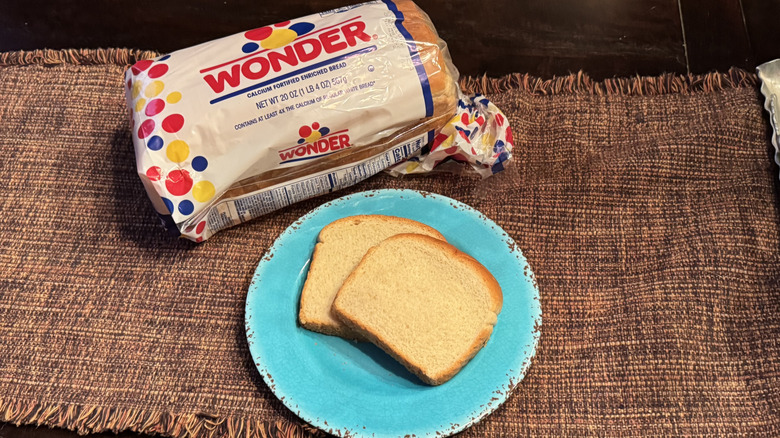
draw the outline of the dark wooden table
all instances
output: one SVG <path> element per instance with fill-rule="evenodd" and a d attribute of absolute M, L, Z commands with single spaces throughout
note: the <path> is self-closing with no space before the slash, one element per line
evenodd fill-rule
<path fill-rule="evenodd" d="M 441 35 L 448 43 L 455 63 L 463 74 L 498 76 L 514 72 L 527 72 L 544 78 L 583 70 L 596 79 L 616 76 L 653 75 L 668 72 L 696 74 L 735 66 L 750 70 L 759 64 L 780 57 L 780 0 L 492 0 L 418 0 L 418 4 L 428 12 Z M 201 1 L 173 0 L 165 2 L 142 0 L 120 2 L 61 0 L 0 0 L 0 51 L 46 48 L 78 48 L 123 47 L 171 51 L 255 27 L 358 2 L 354 0 L 292 0 L 269 2 L 250 0 Z M 75 432 L 28 426 L 19 427 L 0 423 L 0 438 L 76 438 Z M 121 433 L 124 438 L 137 438 L 139 434 Z M 114 434 L 100 434 L 95 437 L 108 438 Z"/>
<path fill-rule="evenodd" d="M 664 72 L 697 73 L 734 66 L 751 69 L 760 63 L 780 57 L 780 0 L 491 0 L 418 0 L 421 7 L 428 12 L 443 38 L 449 43 L 454 61 L 463 74 L 496 76 L 514 72 L 525 72 L 544 77 L 583 70 L 595 78 L 632 75 L 656 75 Z M 357 2 L 353 0 L 295 0 L 260 2 L 248 0 L 201 1 L 172 0 L 165 2 L 142 0 L 120 2 L 60 0 L 0 0 L 0 51 L 46 48 L 125 47 L 171 51 L 248 29 Z"/>

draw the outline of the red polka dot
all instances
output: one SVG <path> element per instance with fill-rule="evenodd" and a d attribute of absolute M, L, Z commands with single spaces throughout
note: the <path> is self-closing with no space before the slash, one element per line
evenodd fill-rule
<path fill-rule="evenodd" d="M 274 30 L 270 27 L 262 27 L 248 31 L 244 34 L 246 38 L 254 41 L 258 41 L 263 40 L 269 37 Z"/>
<path fill-rule="evenodd" d="M 475 120 L 478 125 L 481 126 L 484 124 L 485 120 L 483 116 L 480 116 Z"/>
<path fill-rule="evenodd" d="M 154 116 L 162 112 L 165 106 L 165 102 L 161 99 L 154 99 L 148 103 L 145 110 L 145 114 L 150 117 Z"/>
<path fill-rule="evenodd" d="M 278 27 L 284 27 L 290 24 L 290 23 L 289 19 L 288 21 L 285 21 L 277 23 L 273 26 Z"/>
<path fill-rule="evenodd" d="M 152 64 L 152 60 L 143 60 L 136 62 L 131 68 L 132 72 L 137 75 L 146 70 Z"/>
<path fill-rule="evenodd" d="M 179 114 L 172 114 L 165 118 L 162 123 L 162 127 L 166 132 L 173 133 L 178 132 L 182 128 L 184 121 L 183 116 Z"/>
<path fill-rule="evenodd" d="M 461 137 L 468 143 L 470 144 L 470 140 L 464 131 L 460 131 L 460 129 L 458 132 L 460 136 Z"/>
<path fill-rule="evenodd" d="M 131 88 L 131 84 L 132 82 L 129 78 L 126 85 L 129 90 Z"/>
<path fill-rule="evenodd" d="M 151 119 L 146 119 L 140 126 L 138 130 L 138 138 L 145 138 L 153 132 L 155 128 L 155 122 Z"/>
<path fill-rule="evenodd" d="M 299 133 L 300 137 L 305 138 L 309 136 L 312 132 L 312 129 L 308 126 L 303 126 L 299 129 Z"/>
<path fill-rule="evenodd" d="M 453 154 L 458 150 L 457 146 L 452 146 L 452 147 L 445 149 L 444 152 L 449 155 Z"/>
<path fill-rule="evenodd" d="M 432 146 L 431 151 L 435 150 L 440 146 L 442 142 L 446 140 L 449 137 L 445 134 L 439 133 L 435 138 Z"/>
<path fill-rule="evenodd" d="M 165 183 L 166 188 L 169 193 L 175 196 L 182 196 L 188 193 L 192 187 L 193 181 L 189 174 L 186 170 L 175 170 L 168 173 Z"/>
<path fill-rule="evenodd" d="M 146 176 L 152 181 L 159 181 L 161 178 L 161 168 L 157 166 L 153 166 L 146 170 Z"/>
<path fill-rule="evenodd" d="M 150 69 L 148 73 L 148 77 L 151 78 L 158 78 L 162 76 L 167 72 L 169 68 L 167 64 L 158 64 Z"/>
<path fill-rule="evenodd" d="M 504 117 L 500 114 L 496 114 L 495 118 L 496 120 L 499 125 L 503 125 L 504 121 Z"/>
<path fill-rule="evenodd" d="M 477 154 L 476 150 L 472 147 L 471 149 L 471 153 L 474 155 L 478 155 Z"/>
<path fill-rule="evenodd" d="M 319 123 L 316 122 L 312 124 L 311 127 L 314 130 L 318 130 L 320 127 Z"/>
<path fill-rule="evenodd" d="M 467 113 L 463 113 L 461 117 L 461 123 L 465 125 L 469 125 L 469 116 Z"/>
<path fill-rule="evenodd" d="M 206 222 L 205 221 L 201 221 L 197 226 L 196 230 L 195 230 L 197 234 L 199 234 L 203 232 L 205 228 L 206 224 Z"/>
<path fill-rule="evenodd" d="M 196 237 L 196 242 L 198 243 L 202 242 L 203 238 L 202 236 L 197 238 Z"/>
<path fill-rule="evenodd" d="M 506 135 L 507 143 L 508 143 L 513 146 L 514 146 L 514 143 L 512 131 L 510 127 L 508 126 L 506 130 Z"/>

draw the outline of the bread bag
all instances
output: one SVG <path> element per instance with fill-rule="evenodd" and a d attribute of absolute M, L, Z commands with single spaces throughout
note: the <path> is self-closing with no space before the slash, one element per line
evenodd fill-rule
<path fill-rule="evenodd" d="M 258 28 L 181 50 L 150 60 L 139 61 L 126 71 L 126 94 L 138 173 L 161 220 L 173 234 L 200 242 L 217 232 L 301 200 L 347 187 L 391 167 L 399 174 L 412 172 L 414 166 L 402 164 L 412 157 L 420 161 L 423 147 L 430 144 L 453 119 L 478 122 L 471 97 L 459 94 L 458 73 L 428 16 L 410 0 L 385 0 L 350 6 Z M 494 169 L 509 157 L 511 145 L 499 145 L 499 138 L 512 139 L 507 123 L 494 126 L 497 134 L 474 142 L 483 149 L 469 147 L 458 159 L 476 162 L 475 167 Z M 453 128 L 452 135 L 464 136 Z"/>
<path fill-rule="evenodd" d="M 775 148 L 775 161 L 780 166 L 780 58 L 757 66 L 757 72 L 759 77 L 762 82 L 761 87 L 761 91 L 765 98 L 765 102 L 764 107 L 768 113 L 773 132 L 771 140 Z"/>

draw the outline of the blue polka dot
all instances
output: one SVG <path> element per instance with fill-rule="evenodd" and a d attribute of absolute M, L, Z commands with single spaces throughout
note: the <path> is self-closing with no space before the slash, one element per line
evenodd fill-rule
<path fill-rule="evenodd" d="M 257 43 L 252 42 L 248 42 L 242 46 L 242 51 L 245 53 L 251 53 L 257 50 L 258 50 L 259 46 Z"/>
<path fill-rule="evenodd" d="M 300 22 L 290 26 L 289 29 L 294 31 L 300 36 L 304 35 L 308 33 L 316 27 L 312 23 L 304 22 Z"/>
<path fill-rule="evenodd" d="M 164 61 L 170 58 L 171 55 L 166 55 L 162 57 L 157 60 L 158 62 L 160 61 Z"/>
<path fill-rule="evenodd" d="M 167 208 L 169 213 L 173 213 L 174 207 L 173 202 L 170 200 L 166 198 L 162 198 Z"/>
<path fill-rule="evenodd" d="M 305 141 L 305 139 L 301 138 L 298 140 L 298 144 L 303 144 Z"/>
<path fill-rule="evenodd" d="M 208 162 L 206 158 L 202 156 L 196 156 L 192 161 L 192 168 L 197 171 L 201 172 L 205 170 L 208 166 Z"/>
<path fill-rule="evenodd" d="M 192 213 L 194 209 L 194 206 L 192 202 L 188 200 L 184 200 L 179 203 L 178 209 L 180 213 L 184 215 L 188 215 Z"/>
<path fill-rule="evenodd" d="M 471 133 L 471 130 L 468 130 L 463 128 L 459 126 L 456 126 L 455 129 L 463 133 L 466 137 L 470 137 Z"/>
<path fill-rule="evenodd" d="M 152 150 L 156 151 L 161 149 L 163 147 L 164 143 L 161 137 L 156 135 L 150 138 L 147 142 L 147 147 Z"/>
<path fill-rule="evenodd" d="M 330 132 L 329 128 L 325 127 L 321 127 L 319 130 L 320 134 L 323 136 L 327 135 Z"/>

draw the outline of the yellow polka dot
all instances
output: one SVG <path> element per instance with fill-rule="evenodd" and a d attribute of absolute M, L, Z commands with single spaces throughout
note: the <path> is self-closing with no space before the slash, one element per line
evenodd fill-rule
<path fill-rule="evenodd" d="M 439 145 L 437 149 L 440 150 L 447 149 L 451 147 L 455 139 L 455 135 L 451 135 L 446 139 Z"/>
<path fill-rule="evenodd" d="M 167 146 L 166 150 L 166 154 L 169 159 L 174 162 L 180 163 L 186 160 L 189 154 L 189 148 L 187 143 L 181 140 L 174 140 Z"/>
<path fill-rule="evenodd" d="M 318 131 L 313 131 L 309 136 L 305 138 L 305 140 L 308 144 L 309 143 L 313 142 L 321 138 L 321 133 Z"/>
<path fill-rule="evenodd" d="M 140 112 L 144 107 L 146 103 L 146 101 L 144 98 L 140 98 L 136 103 L 135 107 L 135 111 L 138 112 Z"/>
<path fill-rule="evenodd" d="M 482 138 L 482 148 L 480 148 L 484 151 L 487 151 L 493 148 L 494 145 L 496 140 L 495 136 L 490 132 L 487 132 Z"/>
<path fill-rule="evenodd" d="M 172 104 L 179 102 L 182 96 L 180 92 L 176 91 L 171 93 L 166 97 L 166 99 L 167 103 Z"/>
<path fill-rule="evenodd" d="M 410 162 L 406 165 L 406 169 L 405 169 L 407 173 L 411 173 L 420 166 L 419 165 L 417 162 Z"/>
<path fill-rule="evenodd" d="M 272 49 L 282 47 L 290 43 L 296 39 L 298 35 L 296 32 L 289 29 L 274 29 L 271 35 L 267 38 L 261 41 L 261 46 L 266 49 Z"/>
<path fill-rule="evenodd" d="M 161 81 L 154 81 L 147 86 L 144 91 L 144 95 L 148 98 L 154 97 L 160 94 L 164 87 L 164 83 Z"/>
<path fill-rule="evenodd" d="M 142 82 L 134 82 L 131 92 L 132 97 L 135 98 L 140 94 L 142 86 Z"/>
<path fill-rule="evenodd" d="M 199 202 L 207 202 L 214 196 L 215 192 L 215 186 L 210 182 L 205 180 L 197 183 L 193 186 L 192 193 L 193 198 Z"/>

